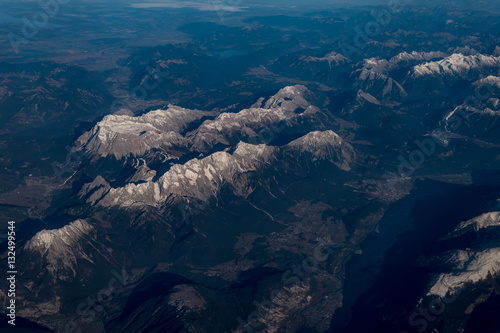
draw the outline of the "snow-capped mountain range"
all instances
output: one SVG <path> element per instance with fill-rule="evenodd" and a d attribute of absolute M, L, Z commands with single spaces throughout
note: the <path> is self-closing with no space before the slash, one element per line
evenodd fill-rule
<path fill-rule="evenodd" d="M 93 159 L 110 156 L 119 159 L 130 156 L 141 156 L 155 149 L 160 149 L 166 154 L 171 150 L 183 150 L 207 153 L 218 144 L 229 145 L 236 138 L 257 138 L 261 129 L 281 123 L 290 124 L 315 115 L 320 110 L 305 99 L 309 92 L 303 85 L 284 87 L 278 93 L 266 100 L 261 99 L 250 108 L 234 113 L 218 113 L 186 109 L 171 105 L 165 110 L 158 109 L 137 117 L 122 115 L 113 115 L 107 116 L 90 130 L 78 138 L 75 145 L 74 151 L 83 151 Z M 186 133 L 182 133 L 191 126 L 196 128 Z M 205 120 L 200 124 L 195 123 L 207 117 L 212 119 Z"/>
<path fill-rule="evenodd" d="M 205 120 L 194 129 L 186 133 L 182 133 L 190 124 L 203 118 L 204 113 L 197 110 L 190 110 L 172 106 L 165 110 L 155 110 L 138 117 L 109 115 L 77 140 L 77 147 L 84 147 L 94 159 L 111 155 L 118 157 L 134 156 L 141 160 L 141 156 L 153 149 L 168 154 L 170 149 L 183 149 L 190 153 L 201 153 L 198 157 L 194 157 L 183 163 L 174 164 L 154 181 L 157 172 L 149 168 L 145 161 L 136 165 L 136 172 L 125 186 L 113 188 L 105 179 L 99 176 L 92 182 L 83 186 L 79 196 L 86 198 L 87 203 L 103 206 L 116 206 L 125 207 L 149 205 L 158 206 L 175 197 L 184 197 L 204 201 L 217 196 L 223 186 L 230 186 L 236 195 L 246 197 L 253 191 L 248 179 L 253 174 L 273 167 L 279 157 L 287 155 L 290 161 L 298 161 L 302 158 L 313 163 L 328 162 L 345 171 L 349 171 L 356 160 L 356 152 L 352 146 L 331 130 L 311 132 L 282 146 L 271 146 L 264 144 L 245 143 L 242 139 L 249 141 L 257 137 L 260 129 L 272 126 L 278 131 L 277 125 L 284 121 L 283 128 L 312 119 L 320 113 L 319 109 L 308 102 L 305 98 L 310 93 L 303 85 L 285 87 L 266 100 L 262 98 L 250 108 L 234 113 L 222 113 L 211 119 Z M 205 156 L 204 152 L 209 152 L 219 143 L 227 147 L 222 151 L 214 151 Z"/>
<path fill-rule="evenodd" d="M 25 250 L 35 253 L 44 261 L 44 265 L 48 272 L 55 278 L 66 280 L 74 277 L 79 273 L 75 270 L 79 260 L 85 260 L 93 264 L 93 262 L 84 251 L 81 242 L 87 243 L 88 241 L 83 238 L 90 236 L 94 228 L 84 220 L 77 220 L 59 229 L 47 230 L 43 230 L 39 232 L 24 245 Z M 69 276 L 65 273 L 69 271 L 72 273 Z"/>
<path fill-rule="evenodd" d="M 295 155 L 295 158 L 305 155 L 307 159 L 313 162 L 328 161 L 346 171 L 350 169 L 356 158 L 356 154 L 353 147 L 332 131 L 321 132 L 317 131 L 308 134 L 281 147 L 268 146 L 264 144 L 256 145 L 240 142 L 232 154 L 225 151 L 214 153 L 201 159 L 194 158 L 182 165 L 176 164 L 156 181 L 149 181 L 145 183 L 129 184 L 120 188 L 109 188 L 109 185 L 94 181 L 99 188 L 92 187 L 92 196 L 88 199 L 91 204 L 96 202 L 98 193 L 102 195 L 98 205 L 129 207 L 136 205 L 160 205 L 170 198 L 174 197 L 187 197 L 204 201 L 217 196 L 223 185 L 230 185 L 235 194 L 245 197 L 252 193 L 252 188 L 248 186 L 248 177 L 253 173 L 267 167 L 281 154 Z"/>
<path fill-rule="evenodd" d="M 447 265 L 451 266 L 451 272 L 441 273 L 435 280 L 428 291 L 428 295 L 436 295 L 444 298 L 448 293 L 454 294 L 459 292 L 466 287 L 485 280 L 490 276 L 495 276 L 500 274 L 500 247 L 492 247 L 484 249 L 463 249 L 451 251 L 443 255 L 443 260 Z M 496 211 L 487 213 L 466 221 L 461 222 L 455 229 L 446 239 L 450 239 L 458 237 L 466 233 L 471 233 L 475 234 L 481 231 L 487 231 L 488 228 L 500 226 L 500 212 Z"/>
<path fill-rule="evenodd" d="M 418 65 L 413 68 L 413 76 L 417 78 L 419 77 L 432 76 L 457 75 L 467 75 L 469 72 L 476 71 L 480 72 L 486 70 L 492 70 L 498 72 L 500 65 L 500 57 L 479 54 L 473 55 L 465 55 L 458 53 L 459 54 L 454 54 L 439 61 L 433 61 Z"/>
<path fill-rule="evenodd" d="M 77 140 L 75 149 L 82 150 L 96 157 L 105 157 L 112 154 L 117 160 L 130 155 L 137 156 L 142 155 L 152 149 L 161 147 L 168 148 L 182 147 L 186 145 L 186 139 L 179 133 L 186 129 L 191 123 L 211 114 L 206 112 L 181 108 L 176 106 L 171 105 L 165 110 L 155 110 L 138 117 L 133 117 L 125 115 L 109 115 L 95 125 L 90 131 L 85 133 Z"/>

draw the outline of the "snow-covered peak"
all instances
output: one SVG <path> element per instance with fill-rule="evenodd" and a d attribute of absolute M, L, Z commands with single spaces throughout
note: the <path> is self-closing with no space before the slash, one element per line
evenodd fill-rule
<path fill-rule="evenodd" d="M 317 150 L 317 148 L 323 147 L 331 145 L 336 146 L 340 145 L 344 142 L 342 138 L 332 130 L 325 131 L 317 131 L 311 132 L 289 143 L 288 146 L 293 147 L 301 147 L 308 150 L 313 151 Z"/>
<path fill-rule="evenodd" d="M 358 92 L 358 98 L 369 97 L 364 99 L 375 104 L 387 104 L 386 97 L 390 97 L 389 103 L 393 104 L 396 99 L 406 97 L 407 93 L 401 84 L 395 80 L 390 75 L 391 71 L 402 68 L 411 64 L 419 63 L 423 61 L 446 57 L 447 55 L 441 52 L 418 52 L 414 51 L 410 53 L 406 52 L 399 53 L 388 60 L 386 59 L 368 58 L 363 60 L 362 67 L 355 71 L 355 75 L 358 75 L 358 79 L 357 86 L 364 92 L 371 94 L 372 98 L 368 95 L 360 96 Z"/>
<path fill-rule="evenodd" d="M 453 294 L 460 290 L 469 284 L 476 283 L 487 279 L 488 275 L 497 275 L 500 271 L 500 248 L 491 248 L 483 251 L 463 250 L 455 251 L 449 254 L 446 262 L 452 266 L 452 272 L 440 274 L 436 279 L 429 290 L 428 295 L 436 295 L 444 298 L 448 293 Z"/>
<path fill-rule="evenodd" d="M 446 54 L 439 52 L 414 52 L 410 53 L 404 52 L 397 55 L 388 60 L 384 59 L 369 58 L 364 60 L 362 67 L 355 72 L 359 74 L 359 82 L 358 87 L 365 92 L 370 93 L 374 98 L 365 99 L 375 104 L 379 101 L 387 104 L 386 97 L 390 97 L 391 102 L 398 98 L 403 98 L 407 96 L 407 93 L 401 84 L 389 76 L 391 71 L 407 66 L 411 63 L 416 63 L 427 60 L 446 57 Z"/>
<path fill-rule="evenodd" d="M 500 66 L 500 57 L 490 56 L 479 54 L 467 56 L 459 53 L 450 56 L 442 60 L 418 65 L 413 68 L 413 73 L 414 77 L 418 77 L 434 75 L 464 75 L 473 70 L 480 70 L 486 68 L 492 68 Z"/>
<path fill-rule="evenodd" d="M 160 132 L 179 132 L 186 128 L 190 123 L 205 116 L 209 115 L 209 113 L 197 110 L 191 110 L 172 105 L 170 105 L 166 110 L 159 109 L 148 112 L 145 114 L 137 117 L 122 115 L 109 115 L 105 117 L 96 125 L 117 133 L 139 135 L 144 131 L 150 130 Z"/>
<path fill-rule="evenodd" d="M 390 62 L 393 63 L 398 63 L 404 61 L 411 61 L 415 60 L 422 61 L 428 61 L 434 59 L 440 58 L 444 58 L 448 56 L 446 53 L 440 51 L 434 52 L 418 52 L 414 51 L 410 53 L 404 52 L 403 52 L 391 58 Z"/>
<path fill-rule="evenodd" d="M 290 149 L 297 150 L 302 153 L 307 153 L 312 155 L 311 161 L 315 162 L 320 160 L 325 161 L 329 161 L 338 166 L 341 170 L 349 171 L 356 156 L 354 148 L 348 143 L 344 141 L 341 137 L 331 130 L 325 131 L 317 131 L 311 132 L 306 135 L 291 142 L 284 149 Z"/>
<path fill-rule="evenodd" d="M 401 63 L 407 63 L 411 61 L 427 61 L 440 58 L 441 59 L 447 57 L 447 54 L 440 52 L 418 52 L 414 51 L 410 53 L 404 52 L 400 53 L 388 60 L 384 59 L 370 58 L 365 59 L 363 63 L 362 74 L 366 78 L 370 72 L 372 76 L 376 74 L 385 74 L 401 65 Z"/>
<path fill-rule="evenodd" d="M 72 272 L 72 277 L 76 276 L 75 268 L 78 260 L 85 259 L 92 263 L 92 261 L 85 253 L 80 243 L 83 238 L 91 234 L 93 227 L 84 220 L 77 220 L 59 229 L 47 230 L 43 230 L 39 232 L 25 244 L 24 249 L 39 254 L 45 260 L 47 270 L 52 276 L 62 280 L 68 278 L 68 271 Z"/>
<path fill-rule="evenodd" d="M 206 112 L 181 108 L 171 105 L 168 109 L 164 110 L 158 109 L 147 113 L 141 116 L 135 117 L 124 115 L 111 115 L 104 117 L 102 121 L 98 122 L 90 131 L 85 133 L 76 141 L 75 150 L 82 150 L 87 152 L 92 156 L 105 157 L 109 155 L 113 155 L 118 159 L 132 155 L 141 155 L 154 148 L 165 147 L 176 147 L 186 145 L 185 140 L 179 133 L 187 128 L 191 123 L 211 114 Z"/>
<path fill-rule="evenodd" d="M 491 75 L 479 80 L 473 83 L 476 86 L 483 86 L 487 84 L 491 86 L 498 86 L 496 87 L 500 88 L 500 77 Z"/>
<path fill-rule="evenodd" d="M 428 295 L 437 295 L 441 297 L 446 296 L 448 292 L 452 293 L 456 292 L 470 284 L 479 282 L 487 279 L 488 275 L 494 276 L 500 273 L 500 247 L 492 247 L 494 248 L 480 249 L 455 250 L 445 253 L 442 257 L 442 261 L 450 267 L 450 271 L 443 273 L 436 277 L 428 292 Z M 474 218 L 462 222 L 444 239 L 450 239 L 462 235 L 467 232 L 478 232 L 489 227 L 496 227 L 500 226 L 500 211 L 495 211 L 482 214 Z"/>
<path fill-rule="evenodd" d="M 500 226 L 500 212 L 490 212 L 481 215 L 472 219 L 465 221 L 459 224 L 455 230 L 456 231 L 460 231 L 470 226 L 472 227 L 474 231 L 478 231 L 485 228 L 492 226 Z"/>
<path fill-rule="evenodd" d="M 318 108 L 310 104 L 304 97 L 310 93 L 308 89 L 300 84 L 295 86 L 289 86 L 282 89 L 266 101 L 262 99 L 252 107 L 236 113 L 222 113 L 213 120 L 207 120 L 194 131 L 186 135 L 190 141 L 190 149 L 194 151 L 203 152 L 208 152 L 218 144 L 228 145 L 233 138 L 238 137 L 256 137 L 261 130 L 268 130 L 272 127 L 278 127 L 278 123 L 290 123 L 294 120 L 306 117 L 312 117 L 319 112 Z M 299 110 L 304 112 L 297 112 Z"/>
<path fill-rule="evenodd" d="M 59 229 L 47 230 L 43 230 L 37 233 L 26 245 L 27 249 L 40 252 L 43 255 L 52 248 L 54 248 L 60 245 L 71 245 L 77 238 L 90 232 L 93 228 L 84 220 L 77 220 Z"/>

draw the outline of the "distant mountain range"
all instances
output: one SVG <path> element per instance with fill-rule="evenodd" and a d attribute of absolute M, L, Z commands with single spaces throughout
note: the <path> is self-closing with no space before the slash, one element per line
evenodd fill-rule
<path fill-rule="evenodd" d="M 53 54 L 42 53 L 52 61 L 0 63 L 0 164 L 0 219 L 17 221 L 17 312 L 20 328 L 28 332 L 303 332 L 497 332 L 500 286 L 500 211 L 500 32 L 497 13 L 466 10 L 449 0 L 441 7 L 406 5 L 359 51 L 348 57 L 339 45 L 352 42 L 359 30 L 374 22 L 373 12 L 387 7 L 354 7 L 307 11 L 287 3 L 286 10 L 240 3 L 221 20 L 210 10 L 163 8 L 165 14 L 178 20 L 168 27 L 183 37 L 181 43 L 166 42 L 165 22 L 154 22 L 160 8 L 113 7 L 101 14 L 97 4 L 81 4 L 90 10 L 79 19 L 89 24 L 79 41 L 96 47 L 77 67 L 79 51 L 63 62 Z M 47 49 L 46 42 L 56 43 L 50 28 L 33 45 L 33 50 Z M 0 285 L 0 302 L 8 302 L 6 279 Z M 111 21 L 101 23 L 109 38 L 96 27 L 107 12 Z M 133 39 L 159 45 L 134 47 Z M 149 35 L 138 28 L 146 21 Z M 115 34 L 132 41 L 127 46 Z"/>

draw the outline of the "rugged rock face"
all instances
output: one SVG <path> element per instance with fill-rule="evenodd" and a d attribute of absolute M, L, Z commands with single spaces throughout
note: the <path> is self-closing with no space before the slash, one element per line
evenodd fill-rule
<path fill-rule="evenodd" d="M 467 251 L 459 250 L 450 254 L 445 260 L 447 264 L 452 265 L 452 272 L 440 274 L 430 289 L 427 295 L 435 295 L 443 298 L 449 294 L 459 293 L 463 289 L 477 283 L 484 281 L 489 277 L 496 276 L 500 273 L 500 248 L 493 248 L 482 251 L 477 251 L 471 250 Z"/>
<path fill-rule="evenodd" d="M 497 144 L 499 136 L 498 131 L 500 124 L 500 104 L 498 99 L 494 98 L 489 98 L 474 106 L 470 106 L 465 104 L 460 105 L 445 115 L 442 121 L 444 128 L 449 132 L 457 133 L 466 137 L 483 140 L 492 144 Z"/>
<path fill-rule="evenodd" d="M 262 140 L 258 137 L 261 130 L 272 127 L 276 127 L 283 121 L 283 127 L 292 125 L 294 122 L 298 122 L 302 119 L 315 116 L 319 111 L 318 107 L 313 106 L 305 99 L 310 92 L 303 86 L 298 85 L 283 88 L 275 95 L 266 100 L 262 100 L 254 104 L 252 108 L 242 110 L 237 113 L 222 113 L 217 118 L 212 121 L 206 121 L 197 129 L 187 135 L 190 141 L 190 149 L 196 151 L 207 152 L 218 144 L 230 145 L 235 140 L 242 138 L 251 141 L 249 142 Z"/>
<path fill-rule="evenodd" d="M 134 117 L 123 115 L 111 115 L 107 116 L 101 121 L 90 131 L 84 134 L 77 140 L 75 150 L 84 150 L 93 157 L 105 157 L 109 155 L 115 156 L 118 159 L 129 156 L 140 156 L 155 148 L 175 149 L 186 145 L 186 139 L 179 133 L 187 128 L 192 123 L 204 117 L 212 115 L 210 113 L 194 110 L 190 110 L 170 105 L 168 109 L 151 111 L 142 116 Z"/>
<path fill-rule="evenodd" d="M 376 94 L 380 98 L 393 98 L 397 99 L 404 98 L 407 94 L 404 88 L 396 81 L 389 76 L 389 71 L 396 65 L 384 59 L 380 60 L 374 59 L 366 59 L 363 65 L 363 68 L 358 71 L 359 75 L 358 78 L 359 86 L 362 90 Z"/>
<path fill-rule="evenodd" d="M 481 215 L 477 217 L 463 222 L 458 225 L 453 234 L 461 232 L 465 232 L 471 228 L 476 232 L 480 231 L 479 230 L 494 226 L 500 226 L 500 212 L 491 212 L 487 213 Z"/>
<path fill-rule="evenodd" d="M 373 58 L 365 59 L 362 64 L 362 67 L 353 73 L 357 79 L 356 86 L 368 93 L 372 94 L 379 99 L 384 99 L 389 103 L 393 103 L 401 100 L 408 96 L 407 90 L 400 83 L 390 76 L 393 71 L 405 68 L 413 64 L 425 61 L 447 57 L 446 53 L 440 52 L 417 52 L 413 51 L 412 53 L 403 52 L 389 59 L 381 59 Z"/>
<path fill-rule="evenodd" d="M 116 206 L 127 207 L 135 205 L 159 205 L 172 196 L 187 197 L 205 201 L 212 197 L 217 197 L 223 185 L 228 185 L 241 196 L 248 196 L 251 192 L 251 187 L 242 192 L 237 189 L 245 188 L 248 176 L 265 168 L 275 159 L 278 152 L 283 152 L 293 155 L 295 159 L 300 158 L 302 154 L 306 154 L 306 160 L 319 161 L 329 161 L 345 171 L 349 171 L 355 159 L 354 148 L 332 131 L 312 132 L 280 148 L 263 145 L 253 145 L 240 142 L 233 153 L 223 152 L 216 152 L 202 159 L 193 159 L 182 165 L 175 165 L 155 182 L 151 181 L 141 184 L 129 184 L 122 188 L 111 189 L 98 204 L 105 206 Z M 94 201 L 94 196 L 90 200 Z"/>
<path fill-rule="evenodd" d="M 79 196 L 84 199 L 89 203 L 93 205 L 106 193 L 109 191 L 110 187 L 109 183 L 101 176 L 97 176 L 91 183 L 88 183 L 83 186 L 79 193 Z"/>
<path fill-rule="evenodd" d="M 77 140 L 74 151 L 84 151 L 90 159 L 96 159 L 108 156 L 113 156 L 118 160 L 128 156 L 137 157 L 143 156 L 155 149 L 161 150 L 164 155 L 173 158 L 169 151 L 176 150 L 209 153 L 217 144 L 230 145 L 241 138 L 249 140 L 259 140 L 259 130 L 284 122 L 284 126 L 308 117 L 312 117 L 319 112 L 319 108 L 312 106 L 305 98 L 311 93 L 303 86 L 298 85 L 283 88 L 275 95 L 266 100 L 261 100 L 251 108 L 242 110 L 237 113 L 221 113 L 212 120 L 205 120 L 200 124 L 196 124 L 204 118 L 213 118 L 216 114 L 212 112 L 204 112 L 197 110 L 190 110 L 171 105 L 165 110 L 155 110 L 138 117 L 134 117 L 123 115 L 113 115 L 107 116 L 90 131 L 85 133 Z"/>
<path fill-rule="evenodd" d="M 118 206 L 127 207 L 135 205 L 155 205 L 163 203 L 166 199 L 173 195 L 195 198 L 201 200 L 206 200 L 213 196 L 216 196 L 223 184 L 231 184 L 236 174 L 240 174 L 255 170 L 259 164 L 264 163 L 268 157 L 269 148 L 255 146 L 250 148 L 245 147 L 230 154 L 226 152 L 217 152 L 202 159 L 194 159 L 183 165 L 175 165 L 155 182 L 149 182 L 141 184 L 128 184 L 123 188 L 111 189 L 101 201 L 99 205 L 108 206 Z M 239 154 L 241 150 L 247 151 L 252 149 L 252 155 L 249 159 Z"/>
<path fill-rule="evenodd" d="M 443 255 L 442 260 L 451 268 L 451 272 L 442 273 L 436 277 L 428 292 L 428 295 L 436 295 L 440 297 L 444 297 L 449 294 L 458 294 L 465 288 L 470 287 L 484 281 L 489 277 L 496 276 L 500 273 L 500 248 L 492 244 L 485 244 L 486 248 L 482 248 L 453 250 Z M 480 233 L 487 234 L 500 225 L 500 212 L 495 211 L 483 214 L 479 216 L 469 220 L 461 222 L 445 239 L 449 241 L 467 234 L 475 234 L 478 238 Z"/>
<path fill-rule="evenodd" d="M 322 132 L 320 131 L 315 131 L 293 141 L 283 148 L 286 151 L 292 152 L 291 155 L 300 156 L 300 154 L 309 154 L 311 162 L 324 161 L 328 161 L 345 171 L 351 171 L 351 166 L 355 163 L 356 157 L 356 153 L 353 147 L 334 132 L 330 130 Z"/>
<path fill-rule="evenodd" d="M 85 272 L 82 268 L 95 266 L 94 256 L 95 252 L 89 250 L 95 242 L 95 229 L 85 220 L 80 219 L 70 223 L 59 229 L 42 230 L 35 234 L 22 248 L 17 251 L 22 259 L 19 263 L 24 268 L 26 276 L 18 286 L 16 293 L 18 297 L 24 299 L 24 305 L 18 312 L 19 316 L 34 319 L 40 322 L 45 322 L 51 316 L 58 316 L 64 307 L 61 300 L 67 295 L 64 285 L 74 285 L 75 281 L 80 281 Z M 0 296 L 0 300 L 7 300 L 7 295 L 2 292 Z M 40 285 L 36 281 L 44 280 L 44 284 Z M 43 298 L 43 302 L 36 301 Z"/>
<path fill-rule="evenodd" d="M 415 63 L 448 57 L 447 53 L 439 52 L 419 52 L 413 51 L 412 53 L 402 52 L 389 59 L 382 59 L 372 58 L 364 59 L 362 65 L 362 69 L 358 70 L 361 79 L 365 80 L 368 78 L 374 79 L 376 75 L 389 74 L 393 70 L 407 66 L 413 63 Z"/>
<path fill-rule="evenodd" d="M 25 244 L 25 250 L 35 253 L 45 262 L 45 269 L 55 278 L 62 280 L 67 280 L 76 277 L 77 273 L 76 268 L 78 260 L 86 260 L 93 263 L 83 249 L 82 243 L 86 242 L 84 238 L 89 236 L 94 228 L 84 220 L 77 220 L 59 229 L 51 230 L 44 230 L 39 232 L 29 241 Z M 67 271 L 71 271 L 71 276 L 67 275 Z"/>

